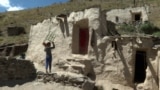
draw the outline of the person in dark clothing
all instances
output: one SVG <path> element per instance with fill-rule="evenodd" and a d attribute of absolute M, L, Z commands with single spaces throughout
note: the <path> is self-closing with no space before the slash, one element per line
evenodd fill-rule
<path fill-rule="evenodd" d="M 48 66 L 49 68 L 49 73 L 51 73 L 51 69 L 52 61 L 52 55 L 51 50 L 55 48 L 55 45 L 53 41 L 52 44 L 52 48 L 51 46 L 51 42 L 46 42 L 48 43 L 43 42 L 44 47 L 45 47 L 44 51 L 46 52 L 46 58 L 45 63 L 46 73 L 48 73 Z"/>

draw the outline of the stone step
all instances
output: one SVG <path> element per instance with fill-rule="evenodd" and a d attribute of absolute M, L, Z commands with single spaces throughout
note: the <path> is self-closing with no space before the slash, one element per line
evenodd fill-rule
<path fill-rule="evenodd" d="M 64 60 L 60 60 L 62 61 L 57 64 L 57 65 L 60 70 L 71 72 L 79 74 L 82 74 L 87 75 L 91 72 L 92 72 L 93 67 L 92 69 L 92 67 L 91 60 L 77 59 L 73 59 L 69 58 L 69 59 Z"/>
<path fill-rule="evenodd" d="M 90 59 L 79 59 L 69 58 L 65 60 L 68 62 L 78 62 L 82 63 L 86 61 L 93 61 Z"/>
<path fill-rule="evenodd" d="M 85 69 L 85 65 L 81 64 L 74 64 L 76 63 L 72 64 L 73 63 L 69 64 L 66 64 L 58 68 L 61 68 L 66 71 L 77 73 L 81 74 L 79 73 L 81 73 L 82 75 Z"/>

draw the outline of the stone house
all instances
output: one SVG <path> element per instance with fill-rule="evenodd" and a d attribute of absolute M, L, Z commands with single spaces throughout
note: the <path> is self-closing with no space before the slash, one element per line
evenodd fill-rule
<path fill-rule="evenodd" d="M 148 21 L 148 19 L 149 7 L 147 6 L 143 7 L 137 7 L 133 8 L 119 9 L 114 9 L 107 12 L 106 11 L 107 19 L 107 20 L 112 22 L 116 24 L 120 24 L 125 23 L 130 24 L 128 23 L 132 24 L 130 23 L 142 22 L 142 23 L 146 21 Z"/>
<path fill-rule="evenodd" d="M 72 12 L 69 16 L 61 14 L 41 22 L 36 25 L 32 25 L 31 27 L 29 39 L 29 44 L 27 52 L 26 58 L 36 63 L 40 64 L 44 61 L 45 57 L 44 46 L 43 48 L 42 42 L 46 40 L 47 36 L 49 41 L 54 41 L 56 48 L 52 51 L 53 59 L 53 63 L 54 71 L 57 72 L 63 71 L 64 72 L 69 72 L 87 76 L 95 81 L 95 86 L 101 86 L 105 90 L 159 90 L 159 60 L 160 54 L 158 45 L 159 45 L 158 38 L 150 36 L 115 36 L 109 35 L 109 32 L 113 32 L 108 30 L 107 24 L 107 20 L 109 16 L 107 12 L 103 13 L 99 7 L 94 7 L 86 9 L 83 11 Z M 146 16 L 142 20 L 146 21 Z M 92 88 L 87 90 L 93 90 Z"/>

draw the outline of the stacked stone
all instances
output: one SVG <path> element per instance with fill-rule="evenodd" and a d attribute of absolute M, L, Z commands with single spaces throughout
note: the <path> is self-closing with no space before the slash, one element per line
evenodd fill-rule
<path fill-rule="evenodd" d="M 36 70 L 32 62 L 31 62 L 27 60 L 18 60 L 14 58 L 8 58 L 8 59 L 4 57 L 0 57 L 0 69 L 1 73 L 0 76 L 0 80 L 15 80 L 28 79 L 32 79 L 36 77 Z"/>
<path fill-rule="evenodd" d="M 59 75 L 56 73 L 50 74 L 46 74 L 42 72 L 38 72 L 40 73 L 37 73 L 37 81 L 46 83 L 49 82 L 53 82 L 60 83 L 64 85 L 68 85 L 76 87 L 82 88 L 82 90 L 92 90 L 92 89 L 94 86 L 94 81 L 93 81 L 89 78 L 84 76 L 82 77 L 74 77 L 67 75 Z"/>

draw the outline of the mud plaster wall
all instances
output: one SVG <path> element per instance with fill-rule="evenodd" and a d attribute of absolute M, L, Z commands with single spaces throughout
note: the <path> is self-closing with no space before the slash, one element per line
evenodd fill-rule
<path fill-rule="evenodd" d="M 100 41 L 97 45 L 98 53 L 100 54 L 96 56 L 98 56 L 98 59 L 94 67 L 95 67 L 95 71 L 97 76 L 97 84 L 101 84 L 104 88 L 104 90 L 113 90 L 111 89 L 116 88 L 119 90 L 133 90 L 133 88 L 138 88 L 135 90 L 141 90 L 140 88 L 146 89 L 149 90 L 158 90 L 158 78 L 157 67 L 158 55 L 157 57 L 158 50 L 154 49 L 152 49 L 153 45 L 152 39 L 148 37 L 143 37 L 139 38 L 135 37 L 104 37 L 101 42 Z M 138 84 L 135 87 L 134 78 L 135 59 L 135 55 L 137 50 L 139 50 L 146 51 L 147 55 L 147 63 L 148 65 L 146 71 L 146 77 L 144 83 Z M 115 50 L 112 46 L 112 41 L 116 41 L 118 50 Z M 106 86 L 107 84 L 107 88 Z"/>
<path fill-rule="evenodd" d="M 149 11 L 149 7 L 135 7 L 137 8 L 132 8 L 120 9 L 116 9 L 106 12 L 106 16 L 107 20 L 113 22 L 117 24 L 120 23 L 125 23 L 123 22 L 127 23 L 131 23 L 132 21 L 132 16 L 131 12 L 134 13 L 140 13 L 141 12 L 142 17 L 141 15 L 142 20 L 142 22 L 147 21 L 148 21 L 148 17 L 147 14 Z M 116 22 L 116 17 L 118 17 L 118 22 Z"/>
<path fill-rule="evenodd" d="M 29 39 L 29 44 L 26 56 L 27 59 L 40 63 L 44 61 L 45 57 L 44 47 L 43 47 L 42 43 L 47 35 L 49 31 L 55 33 L 56 37 L 54 41 L 55 42 L 55 46 L 56 48 L 52 51 L 53 57 L 53 62 L 58 62 L 60 59 L 60 61 L 65 60 L 73 56 L 72 51 L 72 39 L 76 37 L 73 36 L 74 37 L 72 38 L 72 35 L 73 30 L 77 30 L 73 27 L 80 24 L 76 22 L 82 21 L 87 19 L 88 23 L 89 33 L 89 41 L 91 38 L 91 34 L 94 29 L 96 33 L 97 32 L 98 37 L 100 37 L 101 33 L 99 29 L 99 21 L 100 9 L 98 8 L 89 8 L 91 9 L 86 9 L 83 11 L 76 12 L 72 12 L 68 17 L 67 19 L 68 23 L 67 22 L 69 29 L 68 27 L 68 31 L 66 31 L 66 26 L 63 31 L 60 24 L 60 22 L 55 18 L 57 17 L 53 17 L 50 19 L 44 20 L 43 22 L 39 23 L 36 25 L 31 26 L 30 34 Z M 89 42 L 88 51 L 88 53 L 91 47 Z M 69 35 L 66 35 L 66 32 L 69 32 Z M 81 28 L 81 23 L 80 26 Z"/>

